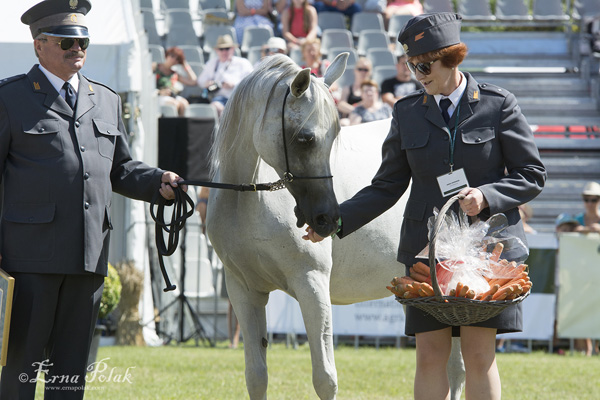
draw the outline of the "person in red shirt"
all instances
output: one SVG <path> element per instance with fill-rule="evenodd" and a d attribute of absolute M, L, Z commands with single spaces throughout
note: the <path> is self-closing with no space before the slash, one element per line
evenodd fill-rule
<path fill-rule="evenodd" d="M 309 4 L 308 0 L 292 0 L 292 4 L 284 10 L 281 17 L 282 27 L 282 36 L 287 42 L 289 49 L 300 47 L 305 41 L 317 39 L 318 29 L 318 20 L 316 8 Z"/>

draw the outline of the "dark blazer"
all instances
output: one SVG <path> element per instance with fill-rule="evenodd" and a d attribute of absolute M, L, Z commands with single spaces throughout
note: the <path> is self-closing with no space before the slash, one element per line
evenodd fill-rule
<path fill-rule="evenodd" d="M 112 191 L 137 199 L 149 201 L 160 186 L 162 171 L 131 159 L 125 130 L 121 117 L 121 101 L 119 96 L 108 87 L 79 75 L 78 97 L 75 114 L 36 65 L 25 75 L 15 76 L 0 83 L 0 182 L 3 186 L 2 215 L 0 222 L 0 253 L 2 257 L 2 268 L 8 272 L 80 274 L 87 271 L 106 275 L 109 237 L 111 227 L 110 212 Z"/>
<path fill-rule="evenodd" d="M 353 197 L 341 204 L 343 226 L 338 236 L 348 235 L 392 207 L 404 193 L 412 180 L 411 192 L 405 209 L 397 260 L 407 265 L 413 265 L 415 256 L 427 245 L 427 220 L 433 213 L 434 206 L 440 209 L 450 197 L 443 197 L 438 186 L 437 177 L 450 171 L 449 162 L 449 138 L 454 128 L 455 114 L 450 119 L 450 129 L 445 123 L 434 97 L 421 90 L 403 98 L 395 104 L 390 131 L 382 147 L 382 163 L 370 186 L 364 188 Z M 506 90 L 490 84 L 479 84 L 469 73 L 464 73 L 467 79 L 467 87 L 460 103 L 459 119 L 454 154 L 454 169 L 464 168 L 470 186 L 481 190 L 490 205 L 478 217 L 483 220 L 496 213 L 505 213 L 510 225 L 507 232 L 526 241 L 517 207 L 535 198 L 541 191 L 545 183 L 546 173 L 533 138 L 532 132 L 516 101 L 515 96 Z"/>

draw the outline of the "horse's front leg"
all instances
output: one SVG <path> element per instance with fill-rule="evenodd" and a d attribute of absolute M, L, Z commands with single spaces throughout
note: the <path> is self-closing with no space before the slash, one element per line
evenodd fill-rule
<path fill-rule="evenodd" d="M 301 309 L 310 347 L 312 364 L 313 380 L 313 385 L 317 394 L 321 400 L 332 400 L 336 398 L 337 392 L 337 373 L 335 365 L 332 326 L 332 313 L 329 288 L 329 275 L 322 272 L 312 270 L 302 277 L 302 284 L 295 286 L 294 290 Z"/>
<path fill-rule="evenodd" d="M 245 376 L 247 389 L 251 400 L 266 400 L 267 396 L 268 377 L 266 353 L 267 349 L 267 335 L 265 306 L 268 300 L 268 294 L 258 292 L 241 285 L 237 279 L 229 277 L 226 270 L 226 277 L 227 291 L 236 316 L 239 322 L 243 337 L 245 362 Z"/>

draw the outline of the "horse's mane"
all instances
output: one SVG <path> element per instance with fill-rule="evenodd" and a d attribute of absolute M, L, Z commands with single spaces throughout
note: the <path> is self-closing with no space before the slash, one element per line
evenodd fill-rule
<path fill-rule="evenodd" d="M 289 80 L 290 77 L 294 77 L 301 69 L 292 59 L 284 55 L 275 55 L 266 57 L 256 66 L 254 70 L 237 85 L 222 114 L 219 127 L 215 134 L 210 156 L 211 160 L 211 176 L 214 177 L 220 164 L 235 147 L 238 138 L 242 135 L 247 133 L 252 134 L 256 122 L 260 122 L 260 129 L 264 129 L 266 111 L 273 107 L 281 109 L 284 95 L 284 88 L 279 89 L 282 93 L 276 94 L 280 82 Z M 313 77 L 311 81 L 311 88 L 315 106 L 311 112 L 307 112 L 306 118 L 318 118 L 317 122 L 325 126 L 330 126 L 337 123 L 337 112 L 333 100 L 326 97 L 331 97 L 328 87 L 321 80 Z"/>

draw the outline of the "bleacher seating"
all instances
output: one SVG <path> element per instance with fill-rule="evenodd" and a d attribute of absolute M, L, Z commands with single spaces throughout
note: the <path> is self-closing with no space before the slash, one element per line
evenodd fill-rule
<path fill-rule="evenodd" d="M 347 29 L 346 22 L 344 15 L 338 12 L 325 11 L 318 13 L 318 25 L 321 30 L 321 33 L 327 29 Z"/>
<path fill-rule="evenodd" d="M 247 26 L 244 30 L 242 41 L 240 48 L 242 55 L 246 55 L 251 47 L 257 46 L 261 46 L 267 43 L 268 39 L 273 36 L 273 31 L 270 27 L 262 26 Z"/>
<path fill-rule="evenodd" d="M 160 63 L 164 62 L 165 58 L 165 52 L 163 47 L 159 45 L 155 45 L 149 44 L 148 48 L 151 53 L 151 58 L 152 62 Z"/>
<path fill-rule="evenodd" d="M 351 28 L 350 30 L 355 38 L 359 37 L 361 31 L 366 30 L 379 30 L 385 32 L 384 24 L 382 15 L 378 13 L 372 12 L 358 12 L 353 15 L 351 23 Z"/>
<path fill-rule="evenodd" d="M 517 98 L 523 112 L 534 131 L 536 142 L 548 171 L 548 180 L 542 194 L 530 203 L 535 212 L 530 224 L 540 232 L 551 232 L 557 215 L 562 212 L 573 212 L 581 207 L 580 192 L 585 182 L 591 180 L 600 181 L 600 90 L 599 61 L 590 52 L 582 50 L 584 42 L 590 40 L 585 30 L 593 17 L 600 14 L 600 0 L 463 0 L 423 0 L 425 12 L 458 12 L 463 14 L 465 27 L 470 24 L 482 27 L 481 32 L 462 31 L 461 38 L 469 47 L 469 55 L 460 67 L 461 71 L 470 72 L 478 81 L 496 84 L 512 92 Z M 368 32 L 372 25 L 359 28 L 362 17 L 356 18 L 353 25 L 348 25 L 348 20 L 341 13 L 319 13 L 323 58 L 331 60 L 342 51 L 350 51 L 346 70 L 338 82 L 340 88 L 352 84 L 354 79 L 354 68 L 358 54 L 366 54 L 374 64 L 372 78 L 380 85 L 386 79 L 396 75 L 395 57 L 403 52 L 397 41 L 397 36 L 411 16 L 392 16 L 386 30 L 377 22 L 376 30 L 385 36 L 388 49 L 369 54 L 367 50 L 385 47 L 381 39 L 379 44 L 362 44 L 360 31 Z M 152 1 L 140 1 L 143 6 L 144 26 L 148 36 L 153 61 L 160 62 L 167 46 L 176 44 L 183 48 L 192 67 L 198 75 L 202 70 L 204 61 L 210 55 L 218 36 L 227 33 L 237 40 L 232 25 L 231 1 L 225 0 L 198 0 L 198 14 L 192 14 L 186 25 L 202 24 L 201 41 L 203 58 L 189 54 L 198 54 L 198 36 L 188 35 L 195 41 L 190 48 L 185 38 L 173 37 L 173 27 L 169 23 L 171 12 L 179 11 L 172 0 L 162 7 L 164 15 L 152 9 Z M 236 55 L 244 55 L 254 63 L 260 59 L 260 46 L 256 45 L 243 54 L 237 48 Z M 180 95 L 193 99 L 200 96 L 202 88 L 186 87 Z M 300 48 L 290 50 L 290 57 L 299 65 L 303 64 Z M 188 115 L 200 115 L 198 110 L 194 104 Z M 379 53 L 385 53 L 388 62 L 379 62 Z M 512 32 L 493 29 L 505 26 L 513 27 Z M 572 25 L 579 25 L 579 29 L 571 30 Z M 534 31 L 530 30 L 531 26 L 540 28 Z"/>
<path fill-rule="evenodd" d="M 189 0 L 162 0 L 167 10 L 178 9 L 184 9 L 189 11 L 190 9 Z"/>
<path fill-rule="evenodd" d="M 533 0 L 533 20 L 554 21 L 567 21 L 570 19 L 569 15 L 564 12 L 562 0 Z"/>
<path fill-rule="evenodd" d="M 249 60 L 252 65 L 254 65 L 260 61 L 262 56 L 262 46 L 253 46 L 251 47 L 250 47 L 247 54 L 246 53 L 246 58 Z"/>
<path fill-rule="evenodd" d="M 528 1 L 526 0 L 496 0 L 496 8 L 495 15 L 497 20 L 502 22 L 507 21 L 531 21 L 532 17 L 529 12 Z"/>
<path fill-rule="evenodd" d="M 378 49 L 385 49 L 389 50 L 389 40 L 388 36 L 386 32 L 381 30 L 365 29 L 360 32 L 357 43 L 356 48 L 359 55 L 367 55 L 368 50 L 377 48 Z"/>
<path fill-rule="evenodd" d="M 410 18 L 414 17 L 411 15 L 393 15 L 390 19 L 388 23 L 388 35 L 390 39 L 394 42 L 396 42 L 400 33 Z"/>
<path fill-rule="evenodd" d="M 351 47 L 337 47 L 329 49 L 327 56 L 327 60 L 333 61 L 337 55 L 344 52 L 348 52 L 349 56 L 347 60 L 347 68 L 353 68 L 358 60 L 358 55 L 357 50 Z"/>
<path fill-rule="evenodd" d="M 468 22 L 473 21 L 491 21 L 495 20 L 495 16 L 492 13 L 489 0 L 459 0 L 458 5 L 458 11 L 462 16 L 464 21 Z"/>
<path fill-rule="evenodd" d="M 454 12 L 454 8 L 451 0 L 425 0 L 423 4 L 424 11 L 425 13 L 446 12 Z"/>
<path fill-rule="evenodd" d="M 204 56 L 202 49 L 199 45 L 180 45 L 177 47 L 180 47 L 184 53 L 185 57 L 188 62 L 193 63 L 204 64 L 205 61 Z"/>
<path fill-rule="evenodd" d="M 199 103 L 190 104 L 190 105 L 186 111 L 186 116 L 189 117 L 211 119 L 218 120 L 218 116 L 215 108 L 209 104 Z"/>
<path fill-rule="evenodd" d="M 392 52 L 388 49 L 374 48 L 367 51 L 366 57 L 372 61 L 373 67 L 384 66 L 396 66 L 396 58 Z"/>
<path fill-rule="evenodd" d="M 199 0 L 198 4 L 198 8 L 199 10 L 208 9 L 229 9 L 229 5 L 227 0 Z"/>
<path fill-rule="evenodd" d="M 336 47 L 354 47 L 354 42 L 352 34 L 349 30 L 345 29 L 328 29 L 323 31 L 321 39 L 321 53 L 326 56 L 328 53 L 329 49 Z"/>

